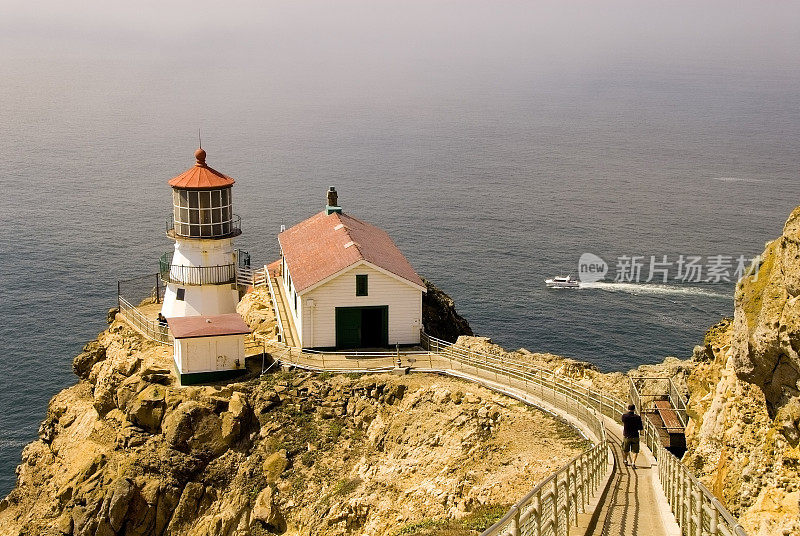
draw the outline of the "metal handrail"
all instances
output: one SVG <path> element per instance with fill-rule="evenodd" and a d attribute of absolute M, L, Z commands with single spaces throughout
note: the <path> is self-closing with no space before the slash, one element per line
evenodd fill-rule
<path fill-rule="evenodd" d="M 138 331 L 147 338 L 162 344 L 173 345 L 173 339 L 169 331 L 168 327 L 162 325 L 156 321 L 149 319 L 127 300 L 118 294 L 118 302 L 119 310 L 129 325 Z"/>
<path fill-rule="evenodd" d="M 657 429 L 648 419 L 644 419 L 644 440 L 658 462 L 660 481 L 673 513 L 684 534 L 694 536 L 748 536 L 736 519 L 678 458 L 661 445 Z M 527 375 L 521 372 L 530 382 L 537 382 L 544 388 L 547 383 L 556 395 L 563 394 L 565 399 L 570 398 L 615 420 L 626 410 L 626 403 L 566 379 L 556 378 L 555 372 L 515 360 L 462 348 L 455 347 L 450 343 L 422 334 L 437 350 L 460 357 L 467 356 L 475 365 L 504 374 L 511 371 L 523 371 L 526 367 L 533 372 Z M 536 531 L 496 532 L 493 527 L 484 532 L 484 536 L 506 534 L 540 534 Z M 503 519 L 513 516 L 513 510 L 518 507 L 519 503 Z"/>
<path fill-rule="evenodd" d="M 508 360 L 492 355 L 461 348 L 423 333 L 422 343 L 451 361 L 451 368 L 465 370 L 472 375 L 477 370 L 493 373 L 497 382 L 529 393 L 576 418 L 593 433 L 596 443 L 564 466 L 540 482 L 524 497 L 509 510 L 506 515 L 484 532 L 482 536 L 514 536 L 533 534 L 545 534 L 560 535 L 568 533 L 568 526 L 577 522 L 577 516 L 588 506 L 590 495 L 594 495 L 607 473 L 612 455 L 606 436 L 604 424 L 597 411 L 587 406 L 584 398 L 575 395 L 575 391 L 565 390 L 562 380 L 549 371 L 527 364 Z"/>
<path fill-rule="evenodd" d="M 190 286 L 203 285 L 215 285 L 230 284 L 236 282 L 237 274 L 237 268 L 235 264 L 208 266 L 195 266 L 173 265 L 172 262 L 173 252 L 166 252 L 159 258 L 159 271 L 161 279 L 166 283 L 173 283 Z"/>
<path fill-rule="evenodd" d="M 331 356 L 354 357 L 362 357 L 366 358 L 375 357 L 417 356 L 418 355 L 423 355 L 427 356 L 430 352 L 426 350 L 406 350 L 384 351 L 367 352 L 361 351 L 332 351 L 318 350 L 307 348 L 294 348 L 308 354 L 323 354 Z"/>
<path fill-rule="evenodd" d="M 656 376 L 633 376 L 629 375 L 628 379 L 632 401 L 639 411 L 643 411 L 648 410 L 648 401 L 668 397 L 673 410 L 684 429 L 688 423 L 687 409 L 683 397 L 678 391 L 672 379 L 668 377 Z M 640 384 L 647 381 L 656 382 L 666 385 L 656 394 L 644 394 L 640 392 Z"/>

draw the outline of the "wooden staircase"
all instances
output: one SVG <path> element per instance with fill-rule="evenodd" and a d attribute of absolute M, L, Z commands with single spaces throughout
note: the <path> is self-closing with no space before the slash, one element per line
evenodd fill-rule
<path fill-rule="evenodd" d="M 287 345 L 295 348 L 299 346 L 299 341 L 293 319 L 288 307 L 288 302 L 284 294 L 284 289 L 280 277 L 270 272 L 269 277 L 269 287 L 273 300 L 276 315 L 283 342 Z"/>

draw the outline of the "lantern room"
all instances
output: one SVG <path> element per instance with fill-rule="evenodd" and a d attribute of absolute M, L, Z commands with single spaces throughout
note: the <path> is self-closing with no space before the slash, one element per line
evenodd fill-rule
<path fill-rule="evenodd" d="M 195 151 L 196 165 L 168 182 L 173 189 L 173 216 L 167 223 L 167 233 L 170 238 L 210 239 L 231 238 L 241 234 L 240 219 L 232 212 L 232 186 L 235 180 L 207 166 L 205 162 L 206 154 L 202 148 Z"/>

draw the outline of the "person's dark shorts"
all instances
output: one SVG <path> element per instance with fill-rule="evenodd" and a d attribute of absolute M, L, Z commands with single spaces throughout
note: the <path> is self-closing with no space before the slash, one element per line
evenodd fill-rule
<path fill-rule="evenodd" d="M 639 438 L 632 438 L 624 437 L 622 444 L 622 451 L 625 452 L 639 453 Z"/>

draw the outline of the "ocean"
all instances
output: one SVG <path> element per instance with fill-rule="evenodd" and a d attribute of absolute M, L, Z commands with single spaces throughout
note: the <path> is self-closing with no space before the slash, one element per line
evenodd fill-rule
<path fill-rule="evenodd" d="M 759 254 L 800 200 L 800 68 L 797 6 L 747 4 L 698 8 L 689 3 L 660 6 L 621 2 L 606 5 L 510 2 L 434 2 L 253 3 L 247 9 L 191 4 L 111 7 L 99 2 L 82 17 L 55 3 L 46 14 L 20 4 L 0 24 L 0 185 L 0 497 L 12 489 L 22 447 L 34 439 L 50 396 L 75 383 L 70 360 L 105 327 L 106 310 L 115 305 L 117 280 L 156 272 L 159 255 L 172 247 L 163 230 L 172 205 L 167 180 L 191 166 L 200 127 L 209 165 L 235 178 L 234 209 L 242 218 L 243 235 L 235 241 L 259 264 L 278 258 L 276 233 L 324 208 L 326 187 L 336 185 L 343 210 L 387 230 L 420 274 L 447 291 L 475 331 L 510 349 L 550 352 L 592 362 L 603 371 L 625 370 L 669 356 L 688 357 L 709 326 L 733 312 L 733 278 L 738 260 Z M 581 254 L 593 253 L 610 265 L 607 279 L 574 291 L 546 289 L 544 279 L 576 272 Z M 672 263 L 648 283 L 651 261 Z M 701 276 L 685 269 L 693 257 Z M 711 269 L 724 280 L 706 283 Z M 626 271 L 632 257 L 641 271 Z"/>

